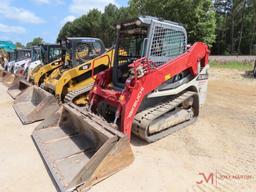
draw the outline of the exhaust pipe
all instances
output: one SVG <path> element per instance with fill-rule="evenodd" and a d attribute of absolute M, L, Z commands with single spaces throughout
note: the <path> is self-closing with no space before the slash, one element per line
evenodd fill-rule
<path fill-rule="evenodd" d="M 56 98 L 51 94 L 40 88 L 36 86 L 30 86 L 19 95 L 16 98 L 14 102 L 13 107 L 23 124 L 29 124 L 38 121 L 43 120 L 50 114 L 58 110 L 59 109 L 59 105 Z"/>
<path fill-rule="evenodd" d="M 26 89 L 31 86 L 33 85 L 23 79 L 18 80 L 20 81 L 15 81 L 17 82 L 13 84 L 13 85 L 9 87 L 7 91 L 10 96 L 14 99 L 19 95 Z"/>
<path fill-rule="evenodd" d="M 93 114 L 87 111 L 80 112 L 69 105 L 65 104 L 56 112 L 50 116 L 37 126 L 33 132 L 32 136 L 41 156 L 47 165 L 61 192 L 82 191 L 86 191 L 93 185 L 117 172 L 132 163 L 134 158 L 127 136 L 111 127 L 109 124 Z"/>

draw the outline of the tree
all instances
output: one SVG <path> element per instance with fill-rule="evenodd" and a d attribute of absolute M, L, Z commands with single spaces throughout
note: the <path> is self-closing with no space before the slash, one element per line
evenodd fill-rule
<path fill-rule="evenodd" d="M 202 41 L 208 44 L 211 48 L 212 54 L 247 54 L 256 52 L 256 0 L 185 0 L 181 1 L 173 0 L 129 0 L 129 6 L 119 8 L 112 4 L 106 5 L 104 12 L 101 12 L 95 9 L 88 12 L 88 14 L 83 15 L 72 22 L 67 22 L 60 31 L 58 36 L 58 40 L 64 37 L 73 36 L 87 36 L 98 37 L 104 41 L 107 47 L 111 46 L 115 38 L 115 25 L 120 22 L 141 15 L 147 15 L 159 17 L 176 22 L 181 23 L 187 31 L 189 44 L 198 41 Z"/>
<path fill-rule="evenodd" d="M 70 36 L 70 32 L 72 27 L 72 23 L 71 22 L 67 22 L 62 28 L 59 33 L 58 35 L 57 42 L 66 37 Z"/>
<path fill-rule="evenodd" d="M 15 43 L 15 44 L 17 48 L 24 48 L 25 47 L 22 43 L 18 42 Z"/>
<path fill-rule="evenodd" d="M 251 23 L 250 38 L 249 44 L 250 50 L 250 54 L 256 54 L 256 0 L 254 0 L 252 3 L 252 10 Z"/>
<path fill-rule="evenodd" d="M 100 29 L 102 32 L 100 36 L 108 47 L 112 45 L 114 42 L 116 36 L 116 32 L 115 25 L 125 20 L 130 19 L 136 17 L 136 14 L 128 7 L 123 7 L 119 8 L 112 4 L 109 4 L 109 5 L 105 7 L 104 13 L 102 15 L 101 25 L 101 29 Z"/>
<path fill-rule="evenodd" d="M 217 13 L 222 14 L 226 14 L 231 12 L 233 4 L 233 0 L 214 0 L 213 3 L 214 1 L 214 6 Z"/>
<path fill-rule="evenodd" d="M 57 41 L 58 41 L 66 37 L 70 37 L 72 36 L 77 37 L 81 37 L 85 36 L 90 37 L 97 37 L 103 40 L 105 44 L 105 46 L 109 47 L 112 45 L 115 38 L 115 25 L 120 22 L 126 19 L 128 19 L 135 16 L 134 15 L 132 11 L 131 11 L 129 7 L 128 8 L 124 7 L 120 8 L 112 4 L 108 4 L 105 8 L 104 12 L 102 13 L 96 9 L 90 10 L 87 14 L 83 15 L 79 18 L 76 19 L 72 22 L 68 22 L 63 26 L 58 35 Z"/>
<path fill-rule="evenodd" d="M 28 48 L 32 47 L 33 46 L 39 45 L 44 43 L 44 42 L 43 38 L 39 37 L 37 37 L 33 39 L 32 42 L 27 43 L 26 46 Z"/>
<path fill-rule="evenodd" d="M 212 51 L 213 54 L 253 54 L 256 41 L 255 35 L 256 31 L 256 0 L 233 0 L 231 8 L 229 12 L 225 13 L 218 12 L 216 15 L 217 23 L 217 31 L 216 29 L 217 39 L 216 44 L 214 44 Z"/>
<path fill-rule="evenodd" d="M 183 24 L 187 31 L 188 35 L 188 41 L 193 44 L 196 41 L 202 41 L 206 43 L 211 47 L 215 41 L 216 35 L 215 36 L 216 21 L 214 8 L 211 0 L 185 0 L 181 1 L 173 0 L 130 0 L 129 4 L 130 4 L 132 10 L 134 10 L 139 15 L 149 15 L 159 17 L 176 22 Z"/>
<path fill-rule="evenodd" d="M 58 35 L 57 41 L 58 41 L 66 37 L 73 37 L 71 36 L 77 37 L 81 37 L 86 36 L 91 37 L 89 36 L 97 37 L 101 33 L 100 29 L 101 21 L 101 11 L 100 13 L 97 9 L 93 9 L 86 15 L 82 15 L 81 17 L 76 19 L 72 22 L 68 22 L 63 26 Z"/>

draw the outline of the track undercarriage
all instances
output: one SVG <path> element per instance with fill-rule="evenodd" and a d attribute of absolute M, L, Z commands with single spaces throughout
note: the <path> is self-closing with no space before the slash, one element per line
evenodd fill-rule
<path fill-rule="evenodd" d="M 187 91 L 174 98 L 150 107 L 136 114 L 132 127 L 132 132 L 136 135 L 145 140 L 149 142 L 152 142 L 162 138 L 178 130 L 188 126 L 189 124 L 194 122 L 199 113 L 198 96 L 195 92 Z"/>
<path fill-rule="evenodd" d="M 139 17 L 134 20 L 123 23 L 117 26 L 117 40 L 111 67 L 98 73 L 93 84 L 69 92 L 64 98 L 65 104 L 56 112 L 43 121 L 33 132 L 33 138 L 57 183 L 61 191 L 78 191 L 86 189 L 105 178 L 127 166 L 132 162 L 133 156 L 129 142 L 132 133 L 149 142 L 153 142 L 189 125 L 195 121 L 199 114 L 200 106 L 204 103 L 207 91 L 208 73 L 208 59 L 209 51 L 207 45 L 198 41 L 187 50 L 186 30 L 177 23 L 151 17 Z"/>

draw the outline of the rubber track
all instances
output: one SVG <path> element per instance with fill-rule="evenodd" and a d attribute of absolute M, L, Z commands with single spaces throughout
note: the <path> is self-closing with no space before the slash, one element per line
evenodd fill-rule
<path fill-rule="evenodd" d="M 144 139 L 150 142 L 157 140 L 171 133 L 169 132 L 171 131 L 164 131 L 160 132 L 161 134 L 158 133 L 153 136 L 147 136 L 147 130 L 151 122 L 156 119 L 170 111 L 174 109 L 179 105 L 189 98 L 197 94 L 195 92 L 187 91 L 174 99 L 161 103 L 153 107 L 147 109 L 137 114 L 136 115 L 133 124 L 133 129 L 135 134 Z M 171 130 L 175 131 L 174 126 Z M 178 128 L 179 129 L 182 127 Z"/>
<path fill-rule="evenodd" d="M 77 97 L 78 96 L 90 91 L 93 86 L 93 84 L 89 84 L 89 85 L 83 88 L 76 91 L 72 91 L 67 94 L 64 99 L 64 103 L 69 103 L 73 101 L 73 99 Z"/>

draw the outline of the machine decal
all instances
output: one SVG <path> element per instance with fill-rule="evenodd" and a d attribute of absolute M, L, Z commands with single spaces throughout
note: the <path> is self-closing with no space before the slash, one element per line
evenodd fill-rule
<path fill-rule="evenodd" d="M 128 118 L 131 118 L 134 112 L 134 111 L 138 104 L 140 99 L 141 98 L 144 91 L 144 87 L 141 87 L 141 88 L 136 98 L 135 102 L 134 102 L 130 111 L 128 115 Z"/>
<path fill-rule="evenodd" d="M 96 40 L 92 39 L 83 39 L 85 40 L 81 40 L 81 42 L 96 42 Z"/>
<path fill-rule="evenodd" d="M 78 69 L 81 70 L 86 70 L 90 68 L 91 64 L 87 64 L 82 66 Z"/>
<path fill-rule="evenodd" d="M 165 74 L 165 79 L 166 81 L 170 79 L 171 79 L 171 74 L 167 74 L 166 76 Z"/>
<path fill-rule="evenodd" d="M 203 80 L 207 80 L 209 76 L 208 71 L 205 71 L 207 72 L 203 74 L 199 74 L 197 78 L 197 81 Z"/>

